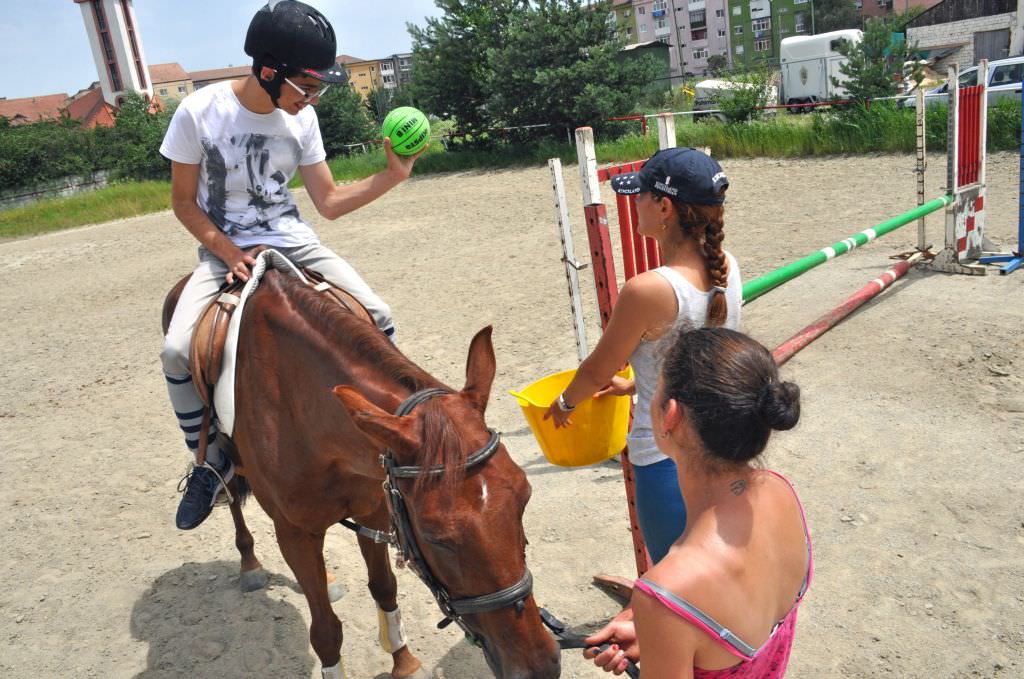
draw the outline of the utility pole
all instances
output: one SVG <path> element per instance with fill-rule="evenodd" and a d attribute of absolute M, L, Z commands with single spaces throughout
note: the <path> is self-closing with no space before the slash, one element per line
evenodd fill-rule
<path fill-rule="evenodd" d="M 814 35 L 816 34 L 815 24 L 814 9 L 814 0 L 810 0 L 811 20 L 811 34 Z"/>

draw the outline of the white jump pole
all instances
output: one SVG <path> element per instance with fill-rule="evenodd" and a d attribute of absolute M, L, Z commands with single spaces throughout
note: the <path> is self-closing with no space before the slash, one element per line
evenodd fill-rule
<path fill-rule="evenodd" d="M 555 208 L 560 230 L 560 235 L 563 253 L 562 260 L 565 266 L 573 317 L 573 321 L 579 360 L 581 363 L 589 354 L 579 281 L 578 271 L 588 266 L 576 260 L 569 216 L 567 206 L 561 160 L 557 158 L 547 160 L 552 176 L 552 184 L 555 197 Z"/>

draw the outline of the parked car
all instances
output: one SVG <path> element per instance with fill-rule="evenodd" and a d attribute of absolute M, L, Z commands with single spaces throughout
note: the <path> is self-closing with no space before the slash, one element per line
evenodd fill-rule
<path fill-rule="evenodd" d="M 1024 56 L 989 61 L 988 104 L 992 106 L 1000 100 L 1014 98 L 1020 100 L 1022 88 L 1021 84 L 1024 79 Z M 948 82 L 929 90 L 926 94 L 926 106 L 941 103 L 946 103 L 946 97 L 940 96 L 948 93 Z M 971 87 L 978 85 L 978 67 L 974 66 L 964 70 L 960 74 L 958 79 L 960 88 Z M 915 106 L 914 96 L 902 101 L 902 105 L 911 108 Z"/>

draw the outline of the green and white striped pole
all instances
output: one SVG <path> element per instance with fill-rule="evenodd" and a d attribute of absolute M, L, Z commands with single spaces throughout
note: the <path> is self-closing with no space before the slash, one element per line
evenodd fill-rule
<path fill-rule="evenodd" d="M 769 291 L 801 275 L 811 269 L 829 261 L 932 212 L 942 209 L 953 202 L 953 195 L 947 194 L 893 218 L 880 223 L 875 226 L 771 272 L 748 282 L 743 287 L 742 292 L 744 305 Z"/>

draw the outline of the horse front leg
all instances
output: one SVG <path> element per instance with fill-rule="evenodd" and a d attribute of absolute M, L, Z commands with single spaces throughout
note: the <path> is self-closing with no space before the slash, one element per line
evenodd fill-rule
<path fill-rule="evenodd" d="M 328 596 L 325 563 L 323 555 L 324 533 L 313 534 L 283 520 L 275 520 L 277 539 L 281 552 L 296 578 L 307 600 L 311 612 L 310 642 L 322 665 L 323 679 L 344 679 L 345 675 L 340 654 L 343 637 L 341 622 L 334 613 Z"/>
<path fill-rule="evenodd" d="M 239 587 L 244 592 L 256 591 L 265 587 L 268 581 L 268 575 L 255 555 L 254 548 L 254 539 L 246 524 L 242 510 L 240 495 L 236 478 L 229 482 L 229 489 L 234 499 L 230 504 L 230 510 L 235 528 L 235 543 L 241 557 Z"/>
<path fill-rule="evenodd" d="M 368 573 L 368 588 L 378 607 L 379 634 L 379 642 L 384 650 L 393 656 L 393 668 L 391 674 L 394 679 L 424 679 L 429 676 L 419 659 L 414 656 L 408 647 L 397 602 L 397 582 L 390 564 L 388 545 L 376 543 L 370 539 L 359 535 L 358 542 Z"/>

